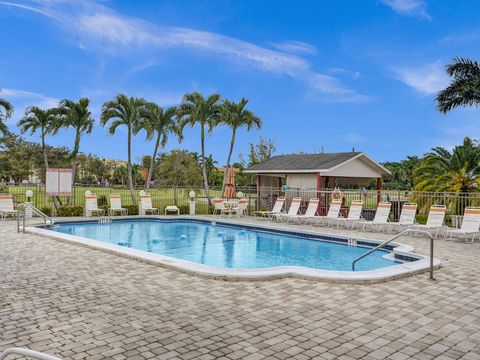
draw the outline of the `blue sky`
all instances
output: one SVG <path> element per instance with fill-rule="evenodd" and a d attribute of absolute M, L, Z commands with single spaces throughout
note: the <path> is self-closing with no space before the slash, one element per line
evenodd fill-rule
<path fill-rule="evenodd" d="M 278 1 L 236 1 L 216 0 L 136 1 L 0 0 L 0 40 L 3 46 L 0 61 L 0 95 L 13 103 L 17 111 L 9 122 L 13 131 L 27 105 L 54 106 L 59 99 L 90 97 L 94 115 L 98 119 L 102 103 L 120 92 L 133 96 L 141 96 L 165 106 L 177 104 L 185 92 L 218 93 L 237 102 L 243 95 L 249 99 L 249 108 L 263 119 L 262 131 L 239 132 L 234 157 L 248 154 L 248 142 L 256 142 L 259 136 L 275 139 L 278 153 L 323 151 L 328 152 L 362 150 L 381 161 L 399 160 L 408 155 L 422 154 L 434 146 L 452 147 L 466 136 L 480 137 L 480 112 L 475 109 L 456 110 L 445 116 L 435 111 L 435 92 L 449 83 L 443 67 L 455 56 L 479 58 L 480 32 L 480 2 L 450 0 Z M 113 137 L 97 124 L 92 135 L 82 138 L 81 150 L 112 158 L 126 159 L 126 132 L 120 132 Z M 227 128 L 218 128 L 207 141 L 207 150 L 222 164 L 226 161 L 230 132 Z M 165 150 L 182 147 L 194 151 L 200 151 L 198 129 L 187 129 L 182 145 L 171 140 Z M 134 159 L 152 152 L 153 143 L 145 141 L 143 133 L 134 140 Z M 71 145 L 73 133 L 65 131 L 47 140 L 52 145 Z"/>

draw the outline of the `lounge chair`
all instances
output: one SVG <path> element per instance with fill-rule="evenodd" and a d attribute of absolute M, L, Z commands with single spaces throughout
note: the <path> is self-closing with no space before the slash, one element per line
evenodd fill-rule
<path fill-rule="evenodd" d="M 267 218 L 273 215 L 282 213 L 285 202 L 285 198 L 283 197 L 278 197 L 276 200 L 274 205 L 271 211 L 256 211 L 254 212 L 254 216 L 262 217 Z"/>
<path fill-rule="evenodd" d="M 99 215 L 101 216 L 105 214 L 105 210 L 100 208 L 98 208 L 97 196 L 92 194 L 93 195 L 86 195 L 85 198 L 85 206 L 84 213 L 86 217 L 90 217 L 92 216 Z"/>
<path fill-rule="evenodd" d="M 169 205 L 171 206 L 166 206 L 164 210 L 164 214 L 167 215 L 170 213 L 177 213 L 175 214 L 180 215 L 180 209 L 175 205 Z"/>
<path fill-rule="evenodd" d="M 158 216 L 158 208 L 154 208 L 152 205 L 151 195 L 149 194 L 144 193 L 140 195 L 140 200 L 139 215 L 145 215 L 150 214 L 152 215 L 157 214 Z"/>
<path fill-rule="evenodd" d="M 426 224 L 415 224 L 408 227 L 413 230 L 415 235 L 415 230 L 424 230 L 437 237 L 440 230 L 444 227 L 444 223 L 446 208 L 444 205 L 432 205 L 430 208 Z M 435 230 L 435 234 L 431 233 Z"/>
<path fill-rule="evenodd" d="M 336 224 L 338 228 L 341 225 L 347 227 L 354 224 L 356 222 L 360 221 L 362 213 L 363 205 L 363 201 L 361 200 L 353 200 L 349 208 L 348 216 L 346 218 L 342 217 L 338 217 L 330 220 L 331 224 L 334 225 Z"/>
<path fill-rule="evenodd" d="M 447 229 L 444 233 L 444 237 L 451 239 L 455 235 L 465 238 L 466 242 L 473 243 L 477 234 L 478 234 L 480 227 L 480 208 L 468 207 L 464 209 L 464 215 L 462 223 L 460 229 Z M 472 235 L 471 239 L 468 238 L 469 235 Z"/>
<path fill-rule="evenodd" d="M 122 207 L 121 196 L 117 194 L 110 194 L 110 207 L 108 210 L 108 214 L 111 216 L 116 215 L 114 214 L 119 213 L 121 215 L 128 215 L 128 211 L 127 209 Z"/>
<path fill-rule="evenodd" d="M 391 209 L 391 202 L 380 202 L 377 207 L 377 210 L 375 214 L 374 219 L 370 221 L 361 221 L 355 222 L 352 228 L 356 225 L 361 226 L 363 230 L 368 227 L 373 230 L 378 229 L 379 231 L 388 224 L 389 217 Z"/>
<path fill-rule="evenodd" d="M 400 217 L 398 222 L 390 222 L 387 226 L 387 232 L 389 232 L 395 228 L 399 231 L 406 229 L 410 226 L 414 225 L 417 209 L 417 203 L 404 203 L 401 212 Z"/>
<path fill-rule="evenodd" d="M 3 195 L 1 196 L 0 197 L 0 215 L 3 220 L 4 220 L 9 216 L 15 217 L 19 211 L 14 209 L 13 196 L 11 195 Z"/>
<path fill-rule="evenodd" d="M 301 198 L 299 197 L 294 197 L 291 202 L 290 207 L 287 213 L 286 214 L 282 213 L 274 215 L 271 216 L 275 219 L 288 221 L 288 220 L 297 216 L 300 209 L 301 202 Z"/>
<path fill-rule="evenodd" d="M 318 211 L 319 199 L 317 198 L 312 198 L 309 202 L 306 210 L 304 214 L 289 215 L 287 214 L 281 215 L 282 219 L 286 219 L 287 221 L 292 220 L 297 221 L 299 224 L 304 219 L 305 223 L 310 219 L 311 219 L 318 215 Z"/>
<path fill-rule="evenodd" d="M 337 219 L 339 216 L 340 211 L 342 203 L 342 199 L 333 199 L 330 204 L 330 206 L 326 216 L 314 216 L 309 219 L 311 220 L 315 220 L 315 224 L 320 225 L 328 225 L 328 222 L 333 219 Z"/>
<path fill-rule="evenodd" d="M 229 213 L 229 209 L 225 206 L 225 200 L 221 198 L 213 198 L 212 200 L 213 206 L 214 204 L 213 215 L 225 215 Z"/>

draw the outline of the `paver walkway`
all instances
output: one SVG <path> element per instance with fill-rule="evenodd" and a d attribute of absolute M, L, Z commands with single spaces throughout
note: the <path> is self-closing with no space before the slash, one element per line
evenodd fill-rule
<path fill-rule="evenodd" d="M 299 279 L 287 279 L 263 282 L 231 282 L 203 279 L 85 248 L 31 235 L 17 234 L 12 223 L 0 223 L 0 351 L 12 346 L 28 347 L 64 358 L 85 359 L 313 359 L 480 359 L 480 242 L 472 245 L 441 240 L 436 242 L 437 257 L 442 259 L 444 267 L 436 272 L 437 282 L 428 281 L 427 273 L 382 284 L 366 285 L 331 284 Z M 420 238 L 405 238 L 402 242 L 414 245 L 418 252 L 427 254 L 428 242 Z"/>

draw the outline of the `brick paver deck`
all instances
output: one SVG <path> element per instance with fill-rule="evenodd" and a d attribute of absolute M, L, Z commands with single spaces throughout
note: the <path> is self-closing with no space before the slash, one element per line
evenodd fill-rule
<path fill-rule="evenodd" d="M 299 279 L 287 279 L 264 282 L 228 282 L 199 278 L 97 251 L 31 235 L 16 234 L 12 223 L 0 223 L 0 351 L 12 346 L 27 347 L 64 358 L 79 359 L 279 359 L 480 359 L 480 245 L 440 240 L 436 242 L 437 257 L 442 259 L 444 267 L 436 272 L 437 282 L 428 281 L 427 273 L 382 284 L 366 285 L 331 284 Z M 428 242 L 420 237 L 401 240 L 415 246 L 418 252 L 427 254 Z"/>

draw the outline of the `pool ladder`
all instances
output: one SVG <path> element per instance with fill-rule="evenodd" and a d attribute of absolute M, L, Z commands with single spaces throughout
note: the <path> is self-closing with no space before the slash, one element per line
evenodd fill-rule
<path fill-rule="evenodd" d="M 389 239 L 380 244 L 353 260 L 352 265 L 352 271 L 355 271 L 355 267 L 356 263 L 372 253 L 390 243 L 400 237 L 406 234 L 411 232 L 416 233 L 421 233 L 428 236 L 430 239 L 430 279 L 434 280 L 433 279 L 433 244 L 434 236 L 427 231 L 416 229 L 406 229 Z"/>
<path fill-rule="evenodd" d="M 22 227 L 22 232 L 25 233 L 26 221 L 26 212 L 27 208 L 31 209 L 32 213 L 32 215 L 35 214 L 43 219 L 45 226 L 47 226 L 48 225 L 51 229 L 54 225 L 55 221 L 50 217 L 30 203 L 23 203 L 18 206 L 20 210 L 16 212 L 18 213 L 16 214 L 17 224 L 17 232 L 20 232 L 20 228 Z M 22 226 L 20 223 L 20 218 L 22 218 Z"/>
<path fill-rule="evenodd" d="M 103 216 L 99 218 L 98 221 L 99 224 L 110 224 L 112 222 L 112 218 L 109 216 Z"/>

